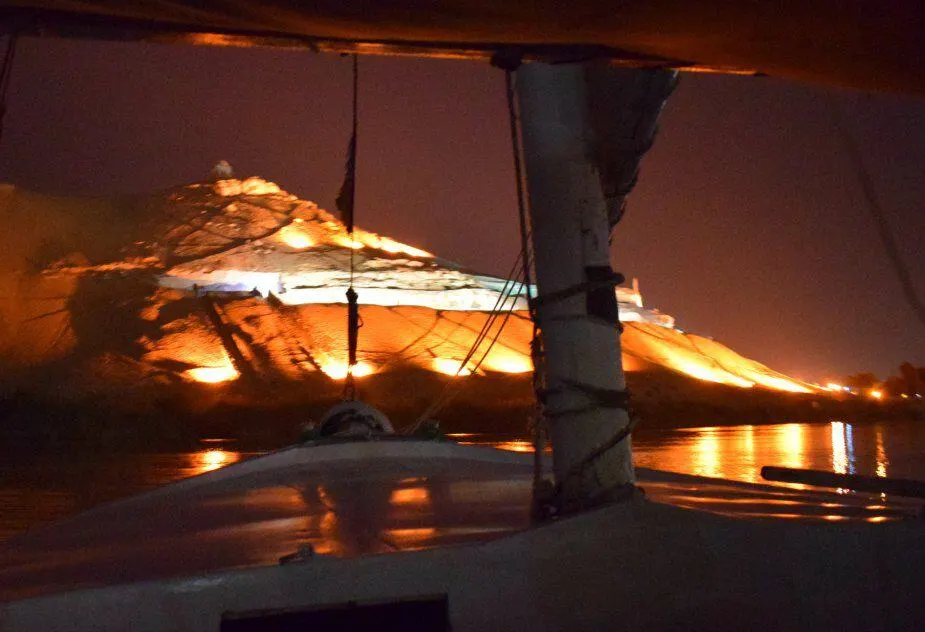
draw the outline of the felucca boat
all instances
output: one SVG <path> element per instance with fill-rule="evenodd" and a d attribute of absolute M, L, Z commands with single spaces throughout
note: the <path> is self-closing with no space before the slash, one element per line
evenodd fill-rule
<path fill-rule="evenodd" d="M 399 54 L 486 59 L 507 72 L 515 158 L 526 189 L 521 205 L 524 269 L 535 275 L 539 294 L 530 300 L 538 328 L 537 390 L 553 448 L 551 468 L 524 455 L 389 432 L 388 424 L 357 402 L 337 410 L 302 444 L 84 513 L 17 538 L 0 548 L 0 630 L 551 629 L 689 630 L 694 629 L 925 629 L 925 547 L 921 522 L 902 510 L 911 518 L 878 523 L 864 498 L 633 470 L 629 403 L 622 372 L 614 286 L 621 278 L 610 269 L 608 239 L 655 131 L 655 121 L 680 69 L 767 74 L 802 80 L 923 94 L 921 15 L 915 3 L 792 1 L 762 5 L 716 0 L 700 3 L 535 2 L 502 6 L 482 1 L 304 3 L 264 0 L 217 1 L 7 0 L 0 9 L 0 24 L 11 37 L 50 36 L 178 42 L 209 45 L 279 45 L 342 53 Z M 769 501 L 788 505 L 798 520 L 744 518 L 736 508 Z"/>

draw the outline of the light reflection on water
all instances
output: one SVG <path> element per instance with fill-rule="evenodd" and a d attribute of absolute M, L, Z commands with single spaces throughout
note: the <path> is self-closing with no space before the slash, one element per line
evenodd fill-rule
<path fill-rule="evenodd" d="M 634 442 L 634 455 L 637 466 L 758 483 L 762 481 L 759 470 L 766 465 L 822 470 L 840 473 L 886 477 L 892 460 L 896 463 L 889 475 L 897 477 L 925 479 L 925 464 L 918 458 L 925 448 L 925 423 L 912 421 L 869 424 L 851 424 L 839 421 L 825 423 L 699 428 L 654 432 L 638 436 Z"/>
<path fill-rule="evenodd" d="M 889 462 L 884 445 L 883 430 L 880 426 L 877 426 L 875 435 L 876 439 L 876 476 L 884 478 L 888 476 L 888 466 Z"/>
<path fill-rule="evenodd" d="M 896 421 L 860 424 L 834 421 L 827 423 L 795 423 L 673 429 L 643 429 L 634 435 L 633 452 L 636 465 L 640 467 L 754 483 L 766 482 L 760 477 L 760 468 L 766 465 L 822 470 L 841 473 L 925 480 L 925 461 L 919 456 L 925 453 L 925 421 Z M 459 437 L 460 443 L 486 445 L 517 451 L 531 451 L 529 441 L 472 434 Z"/>
<path fill-rule="evenodd" d="M 841 422 L 831 422 L 831 429 L 832 455 L 832 470 L 836 473 L 843 474 L 847 473 L 849 469 L 848 454 L 846 443 L 846 439 L 845 425 Z"/>
<path fill-rule="evenodd" d="M 230 451 L 219 448 L 211 448 L 190 454 L 192 465 L 195 471 L 194 475 L 202 474 L 211 471 L 224 467 L 238 461 L 241 457 L 240 453 Z"/>
<path fill-rule="evenodd" d="M 719 444 L 714 428 L 706 428 L 697 438 L 692 447 L 692 473 L 702 476 L 715 477 L 719 477 L 721 472 Z"/>
<path fill-rule="evenodd" d="M 633 449 L 636 466 L 761 484 L 760 469 L 764 464 L 868 475 L 925 480 L 925 422 L 892 422 L 857 424 L 834 421 L 826 423 L 668 429 L 643 428 L 634 435 Z M 31 454 L 11 453 L 0 455 L 0 540 L 41 523 L 184 478 L 212 471 L 253 455 L 235 450 L 226 442 L 211 442 L 194 452 L 147 454 L 102 452 L 89 454 L 76 448 L 62 455 L 61 451 Z M 521 452 L 533 450 L 526 436 L 495 437 L 469 434 L 450 436 L 461 443 L 488 445 Z M 413 477 L 389 499 L 395 507 L 424 507 L 431 501 Z M 332 525 L 323 523 L 317 526 L 321 531 Z"/>
<path fill-rule="evenodd" d="M 633 436 L 634 461 L 638 467 L 733 481 L 771 485 L 787 489 L 748 493 L 721 480 L 714 482 L 668 482 L 658 479 L 644 480 L 643 486 L 650 498 L 679 506 L 741 517 L 828 521 L 863 520 L 873 523 L 901 519 L 917 513 L 922 502 L 884 495 L 854 494 L 847 489 L 829 490 L 802 485 L 770 483 L 761 478 L 760 469 L 766 465 L 822 470 L 839 473 L 897 477 L 925 480 L 925 463 L 920 456 L 925 450 L 925 421 L 854 424 L 841 421 L 827 423 L 754 425 L 676 429 L 644 429 Z M 466 442 L 505 448 L 512 443 L 509 439 L 467 435 Z M 522 450 L 522 440 L 516 447 Z"/>
<path fill-rule="evenodd" d="M 782 460 L 780 464 L 785 467 L 798 468 L 802 468 L 806 467 L 805 462 L 805 436 L 804 427 L 800 424 L 784 424 L 777 426 L 772 426 L 777 436 L 778 450 Z"/>
<path fill-rule="evenodd" d="M 222 441 L 210 441 L 200 450 L 191 452 L 144 454 L 132 453 L 86 452 L 78 448 L 70 450 L 27 454 L 11 452 L 0 455 L 0 540 L 6 539 L 32 526 L 75 513 L 100 504 L 159 487 L 178 480 L 201 474 L 229 465 L 254 454 L 232 450 Z"/>

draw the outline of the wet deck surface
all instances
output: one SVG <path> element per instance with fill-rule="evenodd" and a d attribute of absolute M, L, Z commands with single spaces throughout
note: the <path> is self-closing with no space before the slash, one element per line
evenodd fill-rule
<path fill-rule="evenodd" d="M 533 456 L 448 444 L 396 441 L 291 450 L 255 459 L 42 527 L 0 544 L 0 602 L 74 589 L 197 574 L 239 568 L 279 564 L 280 558 L 310 544 L 319 555 L 352 556 L 482 542 L 528 528 Z M 763 518 L 876 522 L 912 518 L 919 509 L 917 504 L 864 496 L 751 485 L 643 470 L 638 477 L 650 500 L 729 515 Z"/>

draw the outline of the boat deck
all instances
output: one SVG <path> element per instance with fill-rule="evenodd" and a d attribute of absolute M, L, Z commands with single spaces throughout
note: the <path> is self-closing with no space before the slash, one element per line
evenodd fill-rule
<path fill-rule="evenodd" d="M 40 527 L 0 544 L 0 602 L 72 590 L 278 564 L 282 558 L 310 545 L 315 554 L 350 557 L 483 542 L 529 528 L 532 455 L 469 446 L 394 438 L 382 441 L 333 443 L 290 448 L 177 483 Z M 921 507 L 916 503 L 857 495 L 755 485 L 640 469 L 639 482 L 651 500 L 697 510 L 756 519 L 868 522 L 913 518 Z"/>

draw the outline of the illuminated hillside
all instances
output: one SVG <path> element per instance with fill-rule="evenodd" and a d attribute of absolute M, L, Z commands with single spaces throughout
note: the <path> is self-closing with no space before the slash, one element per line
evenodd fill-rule
<path fill-rule="evenodd" d="M 1 279 L 5 287 L 0 340 L 9 369 L 77 359 L 85 372 L 97 360 L 111 368 L 115 358 L 148 380 L 178 379 L 209 384 L 234 382 L 242 378 L 265 382 L 297 382 L 315 374 L 337 381 L 346 373 L 346 335 L 343 301 L 353 255 L 362 316 L 358 377 L 411 369 L 466 378 L 475 370 L 484 375 L 529 373 L 532 326 L 527 316 L 523 288 L 501 306 L 512 313 L 502 331 L 498 319 L 482 347 L 465 367 L 460 366 L 499 297 L 505 280 L 479 274 L 420 249 L 365 230 L 357 230 L 352 241 L 335 216 L 258 178 L 188 185 L 157 195 L 119 202 L 46 198 L 7 187 L 1 200 L 4 222 L 20 236 L 16 245 L 6 247 Z M 674 318 L 644 307 L 638 288 L 617 288 L 624 330 L 622 341 L 627 371 L 667 369 L 699 380 L 746 388 L 809 392 L 812 388 L 739 355 L 717 342 L 673 329 Z M 86 231 L 62 240 L 80 227 L 84 216 Z M 33 218 L 23 222 L 24 210 Z"/>

